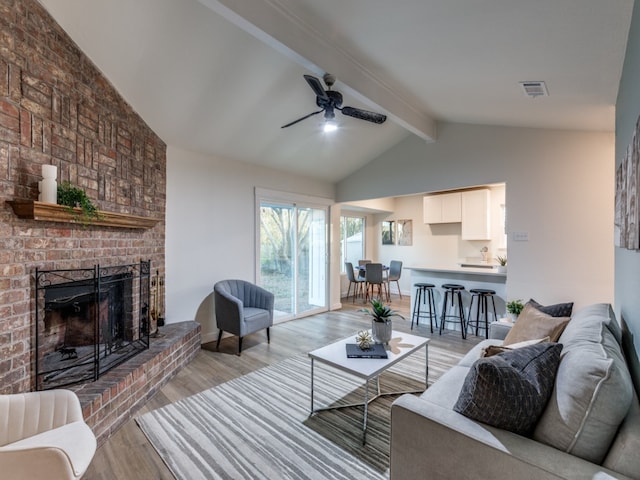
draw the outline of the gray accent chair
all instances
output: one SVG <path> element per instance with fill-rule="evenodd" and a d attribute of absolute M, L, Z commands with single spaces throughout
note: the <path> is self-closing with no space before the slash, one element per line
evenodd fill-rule
<path fill-rule="evenodd" d="M 243 337 L 247 335 L 266 328 L 268 344 L 270 340 L 269 328 L 273 325 L 274 294 L 252 283 L 242 280 L 231 280 L 219 281 L 214 285 L 215 307 L 216 321 L 219 332 L 217 343 L 218 349 L 224 331 L 238 336 L 238 356 L 241 352 Z"/>

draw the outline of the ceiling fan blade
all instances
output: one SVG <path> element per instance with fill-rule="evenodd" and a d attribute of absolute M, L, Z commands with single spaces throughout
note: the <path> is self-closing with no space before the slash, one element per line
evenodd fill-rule
<path fill-rule="evenodd" d="M 318 97 L 328 100 L 328 97 L 319 79 L 315 77 L 308 75 L 304 75 L 305 79 L 316 95 Z"/>
<path fill-rule="evenodd" d="M 282 126 L 281 128 L 286 128 L 291 126 L 312 116 L 320 113 L 324 111 L 324 109 L 322 109 L 311 113 L 296 120 L 287 124 Z"/>
<path fill-rule="evenodd" d="M 363 110 L 358 108 L 345 106 L 341 110 L 343 114 L 348 116 L 378 124 L 384 123 L 387 117 L 384 115 L 379 113 Z"/>

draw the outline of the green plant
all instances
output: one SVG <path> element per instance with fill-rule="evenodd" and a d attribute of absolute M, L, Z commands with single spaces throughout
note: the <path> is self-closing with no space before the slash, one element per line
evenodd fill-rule
<path fill-rule="evenodd" d="M 80 208 L 82 212 L 82 222 L 87 223 L 94 219 L 99 219 L 100 215 L 97 208 L 88 197 L 83 189 L 73 186 L 70 182 L 66 181 L 59 184 L 57 188 L 57 203 L 60 205 L 66 206 L 71 213 L 75 214 L 74 208 Z"/>
<path fill-rule="evenodd" d="M 517 299 L 519 300 L 513 300 L 506 303 L 506 306 L 507 312 L 516 315 L 516 316 L 520 314 L 524 307 L 524 305 L 521 300 Z"/>
<path fill-rule="evenodd" d="M 506 266 L 507 264 L 507 257 L 505 256 L 499 256 L 495 257 L 496 260 L 500 266 Z"/>
<path fill-rule="evenodd" d="M 371 306 L 371 310 L 367 309 L 361 309 L 360 311 L 368 314 L 372 317 L 373 321 L 383 323 L 389 321 L 390 317 L 397 316 L 403 319 L 405 318 L 394 310 L 391 310 L 389 306 L 384 305 L 383 301 L 379 299 L 374 299 L 370 301 Z"/>

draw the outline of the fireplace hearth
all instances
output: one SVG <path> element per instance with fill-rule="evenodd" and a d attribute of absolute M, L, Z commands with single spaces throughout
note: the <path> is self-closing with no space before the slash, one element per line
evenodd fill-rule
<path fill-rule="evenodd" d="M 95 381 L 107 371 L 149 348 L 150 322 L 150 261 L 142 261 L 136 264 L 102 267 L 98 265 L 88 269 L 56 270 L 36 270 L 35 279 L 36 317 L 36 390 L 42 390 Z"/>

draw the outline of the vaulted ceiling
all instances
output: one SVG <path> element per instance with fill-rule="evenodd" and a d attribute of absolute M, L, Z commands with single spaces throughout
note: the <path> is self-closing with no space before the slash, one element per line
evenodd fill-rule
<path fill-rule="evenodd" d="M 167 144 L 223 158 L 287 170 L 335 182 L 358 169 L 409 135 L 417 135 L 428 141 L 437 141 L 437 121 L 561 129 L 614 131 L 614 109 L 633 4 L 632 0 L 265 0 L 39 0 L 124 97 Z M 323 114 L 316 115 L 286 129 L 279 127 L 316 110 L 315 95 L 303 77 L 305 73 L 321 78 L 326 71 L 338 76 L 334 88 L 344 94 L 344 105 L 385 113 L 389 119 L 381 126 L 336 113 L 341 129 L 328 135 L 322 132 Z M 523 93 L 519 81 L 545 80 L 549 96 L 530 98 Z"/>

